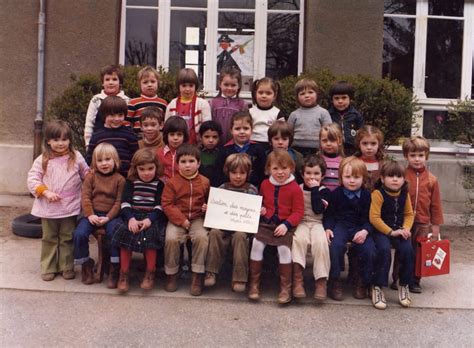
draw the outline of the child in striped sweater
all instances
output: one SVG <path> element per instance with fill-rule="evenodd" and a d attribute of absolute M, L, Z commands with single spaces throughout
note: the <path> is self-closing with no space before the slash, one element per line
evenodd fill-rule
<path fill-rule="evenodd" d="M 343 141 L 343 136 L 339 125 L 334 123 L 328 125 L 322 126 L 319 136 L 320 144 L 320 154 L 326 164 L 326 173 L 321 183 L 331 191 L 333 191 L 340 186 L 339 179 L 339 166 L 344 156 Z"/>

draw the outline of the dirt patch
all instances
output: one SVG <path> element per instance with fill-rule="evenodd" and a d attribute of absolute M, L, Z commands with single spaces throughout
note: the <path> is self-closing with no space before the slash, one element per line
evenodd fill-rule
<path fill-rule="evenodd" d="M 14 218 L 21 215 L 29 213 L 31 209 L 26 207 L 0 207 L 0 237 L 5 238 L 16 238 L 20 239 L 21 238 L 14 235 L 11 228 L 11 224 Z"/>

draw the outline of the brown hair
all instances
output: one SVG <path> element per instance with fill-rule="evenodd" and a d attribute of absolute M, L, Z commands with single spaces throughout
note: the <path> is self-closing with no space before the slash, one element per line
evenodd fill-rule
<path fill-rule="evenodd" d="M 335 95 L 348 95 L 350 99 L 353 99 L 355 91 L 353 85 L 346 81 L 338 81 L 331 86 L 329 91 L 329 95 L 331 99 Z"/>
<path fill-rule="evenodd" d="M 157 120 L 157 121 L 160 125 L 163 124 L 164 120 L 164 113 L 162 109 L 158 107 L 154 106 L 149 106 L 144 108 L 140 118 L 140 122 L 142 122 L 146 119 L 152 119 Z"/>
<path fill-rule="evenodd" d="M 107 65 L 101 69 L 100 74 L 101 81 L 102 83 L 104 82 L 104 78 L 107 73 L 107 75 L 111 75 L 114 73 L 118 75 L 120 87 L 121 86 L 123 85 L 124 77 L 121 67 L 118 65 Z"/>
<path fill-rule="evenodd" d="M 240 111 L 238 112 L 237 112 L 232 115 L 230 125 L 231 129 L 236 121 L 247 121 L 250 125 L 252 129 L 253 127 L 253 121 L 252 117 L 248 111 Z"/>
<path fill-rule="evenodd" d="M 252 168 L 252 164 L 249 156 L 245 153 L 235 153 L 230 155 L 226 158 L 224 166 L 223 171 L 226 176 L 229 176 L 229 173 L 234 172 L 238 170 L 241 170 L 247 173 L 247 180 L 249 176 Z"/>
<path fill-rule="evenodd" d="M 239 97 L 239 94 L 242 87 L 242 78 L 240 70 L 239 70 L 232 66 L 228 66 L 223 68 L 220 72 L 219 79 L 219 88 L 218 86 L 219 91 L 218 96 L 222 96 L 222 92 L 220 86 L 225 76 L 230 76 L 230 78 L 234 78 L 237 79 L 238 87 L 237 93 L 236 96 Z"/>
<path fill-rule="evenodd" d="M 342 178 L 344 170 L 347 166 L 350 166 L 352 170 L 352 174 L 355 175 L 361 175 L 363 178 L 363 185 L 367 182 L 368 176 L 367 168 L 365 164 L 361 159 L 354 156 L 349 156 L 351 157 L 344 158 L 341 162 L 339 168 L 339 180 L 342 186 Z"/>
<path fill-rule="evenodd" d="M 162 166 L 157 157 L 151 150 L 145 148 L 137 150 L 134 155 L 131 162 L 130 169 L 129 168 L 127 179 L 131 181 L 138 180 L 140 179 L 138 173 L 137 167 L 141 165 L 150 164 L 150 163 L 155 164 L 156 168 L 155 179 L 156 181 L 162 173 Z"/>
<path fill-rule="evenodd" d="M 405 158 L 407 158 L 409 152 L 425 152 L 426 155 L 426 159 L 428 159 L 430 149 L 430 145 L 427 139 L 421 136 L 413 136 L 409 139 L 405 140 L 405 141 L 402 146 L 403 153 Z"/>
<path fill-rule="evenodd" d="M 179 132 L 183 133 L 183 144 L 188 142 L 189 138 L 189 136 L 188 127 L 186 122 L 182 117 L 178 116 L 170 116 L 165 122 L 163 128 L 163 142 L 167 145 L 169 145 L 168 138 L 169 133 L 172 133 Z"/>
<path fill-rule="evenodd" d="M 199 80 L 194 70 L 190 68 L 184 68 L 179 71 L 179 72 L 177 76 L 176 83 L 176 87 L 179 91 L 179 87 L 181 84 L 188 83 L 194 84 L 195 86 L 196 91 L 198 90 L 200 83 L 199 85 Z"/>
<path fill-rule="evenodd" d="M 355 156 L 358 157 L 362 157 L 362 153 L 360 147 L 360 143 L 364 137 L 368 137 L 373 136 L 377 139 L 378 143 L 378 147 L 377 152 L 375 156 L 378 161 L 383 160 L 384 156 L 384 136 L 380 129 L 374 126 L 369 125 L 365 125 L 359 129 L 356 134 L 355 141 L 354 145 L 356 149 Z"/>
<path fill-rule="evenodd" d="M 297 97 L 300 92 L 301 92 L 307 89 L 309 89 L 313 90 L 318 94 L 320 91 L 319 87 L 315 81 L 311 79 L 304 78 L 299 80 L 298 80 L 295 85 L 294 90 Z"/>
<path fill-rule="evenodd" d="M 97 164 L 97 160 L 104 157 L 109 156 L 113 159 L 114 163 L 114 168 L 113 172 L 118 172 L 120 168 L 121 163 L 120 160 L 118 153 L 116 149 L 113 145 L 103 142 L 105 143 L 100 143 L 94 150 L 92 155 L 91 168 L 94 170 L 98 171 Z"/>
<path fill-rule="evenodd" d="M 374 187 L 378 188 L 382 187 L 383 183 L 382 182 L 382 178 L 394 176 L 405 178 L 405 167 L 401 163 L 394 160 L 389 160 L 384 162 L 381 168 L 380 172 L 380 176 L 376 183 Z M 405 193 L 408 189 L 408 182 L 405 181 L 401 187 L 401 191 Z"/>
<path fill-rule="evenodd" d="M 282 167 L 288 167 L 290 168 L 292 173 L 294 173 L 295 167 L 295 163 L 294 161 L 289 154 L 288 151 L 280 149 L 276 149 L 271 152 L 270 153 L 267 157 L 267 159 L 265 167 L 265 171 L 268 176 L 270 172 L 270 167 L 274 164 L 276 164 Z"/>
<path fill-rule="evenodd" d="M 161 77 L 158 71 L 151 66 L 148 65 L 138 71 L 137 76 L 138 83 L 141 83 L 142 79 L 149 75 L 154 75 L 157 80 L 159 81 Z"/>
<path fill-rule="evenodd" d="M 186 155 L 194 157 L 199 163 L 200 159 L 200 151 L 198 147 L 192 144 L 183 144 L 177 149 L 176 154 L 176 161 L 178 162 L 181 157 Z"/>
<path fill-rule="evenodd" d="M 272 138 L 279 135 L 284 138 L 289 138 L 289 145 L 290 147 L 292 143 L 294 134 L 292 125 L 282 119 L 278 119 L 270 126 L 267 132 L 268 138 L 269 143 L 271 144 Z"/>
<path fill-rule="evenodd" d="M 327 168 L 326 164 L 324 160 L 321 156 L 314 154 L 312 154 L 305 157 L 302 165 L 300 170 L 303 177 L 306 166 L 307 167 L 313 167 L 318 166 L 320 167 L 322 176 L 324 177 Z"/>
<path fill-rule="evenodd" d="M 65 121 L 59 120 L 55 120 L 47 123 L 45 128 L 43 132 L 44 136 L 43 142 L 42 167 L 45 173 L 47 169 L 47 165 L 50 159 L 54 158 L 54 153 L 51 147 L 48 143 L 49 140 L 55 139 L 59 139 L 64 138 L 70 140 L 69 147 L 69 151 L 68 170 L 73 167 L 76 160 L 76 154 L 73 146 L 72 139 L 72 132 L 69 126 Z"/>
<path fill-rule="evenodd" d="M 330 141 L 335 141 L 339 143 L 339 155 L 344 156 L 343 136 L 342 133 L 340 126 L 336 123 L 330 123 L 332 124 L 322 126 L 319 135 L 320 147 L 321 149 L 321 141 L 322 135 L 325 131 L 327 134 L 327 136 Z"/>
<path fill-rule="evenodd" d="M 263 78 L 255 80 L 252 85 L 252 89 L 251 92 L 253 104 L 257 105 L 256 97 L 257 91 L 260 85 L 265 84 L 269 84 L 274 93 L 274 98 L 276 103 L 279 103 L 281 98 L 281 92 L 280 94 L 281 89 L 280 82 L 276 81 L 269 77 L 263 77 Z"/>
<path fill-rule="evenodd" d="M 121 97 L 115 96 L 107 96 L 102 102 L 99 108 L 99 114 L 103 116 L 104 123 L 107 116 L 117 114 L 122 114 L 127 117 L 128 110 L 127 103 Z"/>

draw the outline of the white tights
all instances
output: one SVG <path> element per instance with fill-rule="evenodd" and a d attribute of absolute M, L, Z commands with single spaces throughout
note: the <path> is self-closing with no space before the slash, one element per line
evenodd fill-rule
<path fill-rule="evenodd" d="M 266 245 L 266 244 L 254 238 L 253 241 L 250 257 L 251 260 L 256 261 L 263 261 L 263 255 Z M 288 264 L 292 262 L 291 249 L 286 246 L 282 245 L 277 247 L 280 264 Z"/>

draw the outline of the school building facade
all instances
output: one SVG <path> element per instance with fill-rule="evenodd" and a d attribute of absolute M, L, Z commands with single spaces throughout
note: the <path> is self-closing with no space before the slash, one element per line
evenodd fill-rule
<path fill-rule="evenodd" d="M 417 132 L 432 138 L 433 123 L 445 112 L 448 101 L 473 96 L 474 0 L 331 0 L 85 0 L 3 0 L 0 15 L 2 30 L 0 34 L 0 192 L 26 193 L 26 174 L 33 160 L 34 122 L 44 116 L 48 104 L 70 84 L 71 74 L 98 73 L 101 67 L 111 63 L 160 65 L 167 69 L 190 67 L 195 69 L 209 95 L 214 95 L 223 40 L 228 43 L 226 48 L 241 68 L 244 84 L 242 96 L 249 97 L 248 87 L 252 80 L 266 75 L 279 78 L 311 68 L 327 68 L 337 74 L 367 74 L 375 77 L 390 76 L 412 88 L 422 107 L 418 119 Z M 442 184 L 443 196 L 453 213 L 464 209 L 466 194 L 462 188 L 462 172 L 469 160 L 459 160 L 450 155 L 434 159 L 431 168 L 440 178 L 446 174 L 448 181 Z M 459 174 L 453 183 L 453 171 Z"/>

